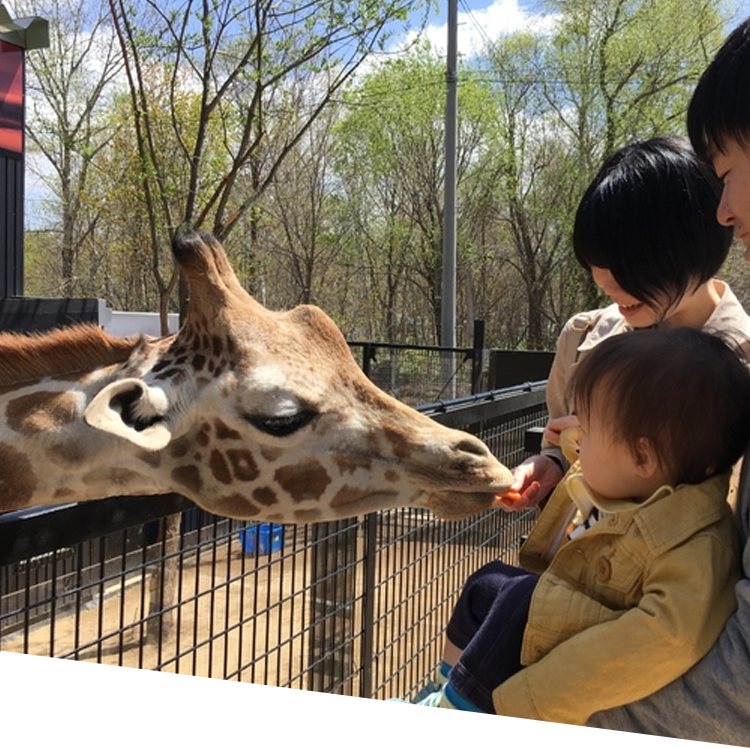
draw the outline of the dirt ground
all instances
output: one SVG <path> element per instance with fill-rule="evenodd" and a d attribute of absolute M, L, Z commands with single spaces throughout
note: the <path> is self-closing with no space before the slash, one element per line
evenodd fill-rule
<path fill-rule="evenodd" d="M 378 653 L 372 664 L 377 701 L 396 694 L 407 695 L 438 658 L 443 626 L 452 605 L 448 591 L 458 592 L 472 565 L 480 562 L 470 542 L 455 543 L 430 536 L 412 538 L 376 555 L 376 590 L 371 614 L 363 611 L 363 547 L 360 539 L 351 550 L 352 570 L 344 560 L 326 582 L 316 578 L 310 545 L 287 543 L 285 551 L 258 556 L 244 553 L 235 535 L 228 541 L 211 544 L 203 551 L 184 558 L 174 589 L 178 600 L 175 635 L 168 644 L 147 644 L 144 620 L 149 610 L 149 582 L 140 571 L 126 577 L 114 572 L 109 583 L 97 584 L 92 602 L 33 626 L 27 635 L 11 634 L 0 639 L 0 748 L 170 748 L 245 746 L 252 748 L 350 748 L 358 742 L 360 710 L 359 650 L 363 642 L 362 622 L 367 614 L 375 621 L 373 651 Z M 349 602 L 344 615 L 329 610 L 331 596 L 338 600 L 343 586 Z M 346 685 L 331 692 L 330 668 Z"/>
<path fill-rule="evenodd" d="M 307 703 L 308 678 L 300 676 L 298 663 L 308 662 L 309 637 L 302 634 L 309 613 L 304 597 L 297 591 L 306 587 L 307 562 L 303 553 L 268 567 L 247 575 L 247 567 L 257 562 L 234 544 L 230 550 L 225 549 L 181 570 L 178 633 L 168 645 L 143 644 L 142 616 L 148 605 L 147 586 L 140 575 L 106 589 L 102 603 L 33 628 L 28 636 L 10 635 L 0 642 L 0 713 L 0 747 L 21 745 L 25 748 L 57 748 L 124 745 L 157 746 L 215 746 L 306 745 L 306 720 L 294 717 Z M 23 679 L 6 681 L 23 670 L 32 672 Z M 277 731 L 281 731 L 277 742 L 265 742 Z"/>

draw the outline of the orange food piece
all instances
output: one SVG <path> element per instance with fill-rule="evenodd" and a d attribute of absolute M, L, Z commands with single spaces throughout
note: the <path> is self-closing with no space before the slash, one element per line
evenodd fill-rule
<path fill-rule="evenodd" d="M 518 501 L 522 499 L 522 494 L 514 490 L 509 490 L 497 496 L 498 499 L 514 502 Z"/>

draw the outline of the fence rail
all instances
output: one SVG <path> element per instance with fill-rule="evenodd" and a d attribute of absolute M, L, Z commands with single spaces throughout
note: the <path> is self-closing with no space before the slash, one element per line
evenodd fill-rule
<path fill-rule="evenodd" d="M 465 578 L 484 563 L 497 558 L 514 561 L 521 536 L 528 531 L 534 515 L 490 511 L 460 522 L 442 522 L 423 510 L 407 509 L 376 513 L 362 518 L 303 527 L 258 525 L 211 516 L 177 495 L 157 497 L 129 497 L 0 515 L 0 649 L 274 685 L 379 698 L 415 695 L 430 677 L 440 655 L 442 631 Z M 545 423 L 544 381 L 427 405 L 418 408 L 439 422 L 477 434 L 506 465 L 515 465 L 525 457 L 524 438 L 528 429 Z M 166 517 L 181 516 L 179 535 L 165 534 Z"/>

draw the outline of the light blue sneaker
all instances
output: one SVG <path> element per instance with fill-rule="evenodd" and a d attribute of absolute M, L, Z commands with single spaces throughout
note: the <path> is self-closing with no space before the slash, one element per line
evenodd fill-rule
<path fill-rule="evenodd" d="M 481 727 L 471 730 L 450 730 L 430 724 L 430 710 L 435 695 L 430 695 L 415 705 L 401 699 L 387 699 L 375 711 L 375 717 L 372 722 L 372 742 L 379 748 L 455 748 L 484 748 L 484 740 Z"/>
<path fill-rule="evenodd" d="M 416 704 L 434 693 L 442 690 L 444 683 L 438 680 L 431 680 L 419 691 L 411 702 Z"/>

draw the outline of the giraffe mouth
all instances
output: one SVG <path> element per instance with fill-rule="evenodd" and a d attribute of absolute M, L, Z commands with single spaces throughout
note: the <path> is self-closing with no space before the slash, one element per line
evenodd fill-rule
<path fill-rule="evenodd" d="M 469 493 L 452 491 L 448 492 L 434 493 L 428 497 L 426 504 L 429 509 L 442 520 L 458 520 L 468 518 L 492 507 L 496 494 L 491 492 Z"/>

